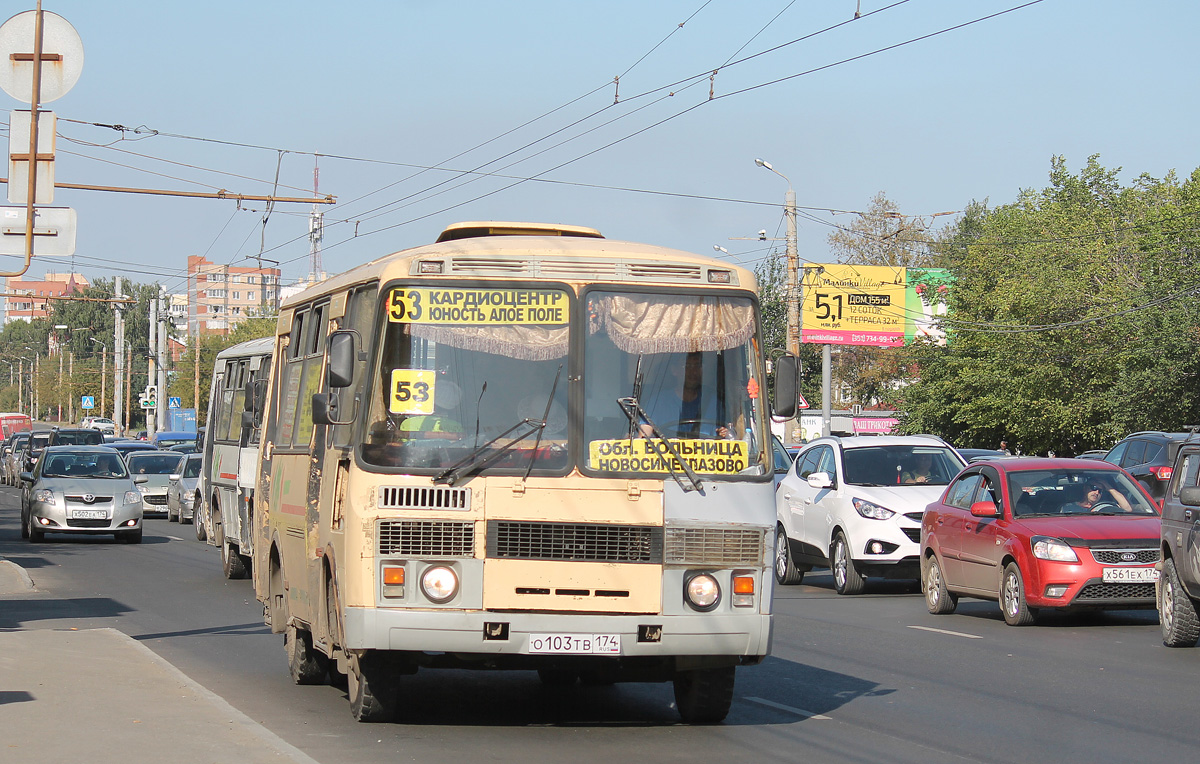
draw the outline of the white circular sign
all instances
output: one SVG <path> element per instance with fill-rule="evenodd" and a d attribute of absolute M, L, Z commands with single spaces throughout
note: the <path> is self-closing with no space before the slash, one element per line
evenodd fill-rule
<path fill-rule="evenodd" d="M 62 17 L 52 12 L 43 11 L 43 55 L 39 104 L 54 101 L 67 93 L 79 79 L 84 60 L 82 40 L 73 26 Z M 36 11 L 26 11 L 11 17 L 0 28 L 0 87 L 15 99 L 28 103 L 33 103 L 33 55 L 35 40 Z"/>

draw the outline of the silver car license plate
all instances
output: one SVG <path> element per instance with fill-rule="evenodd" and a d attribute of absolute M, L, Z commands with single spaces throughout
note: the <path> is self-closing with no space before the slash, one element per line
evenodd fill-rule
<path fill-rule="evenodd" d="M 72 510 L 69 515 L 71 519 L 107 519 L 107 511 L 100 509 L 91 509 L 89 510 Z"/>

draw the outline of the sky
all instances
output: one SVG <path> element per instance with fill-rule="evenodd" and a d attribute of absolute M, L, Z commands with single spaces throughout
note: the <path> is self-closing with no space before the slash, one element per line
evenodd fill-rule
<path fill-rule="evenodd" d="M 1197 139 L 1200 2 L 1160 0 L 735 0 L 455 2 L 205 2 L 46 0 L 43 9 L 63 16 L 79 33 L 85 52 L 81 77 L 69 93 L 45 106 L 59 115 L 56 166 L 58 182 L 309 198 L 317 165 L 320 193 L 338 201 L 324 206 L 323 269 L 332 274 L 400 249 L 431 242 L 450 223 L 471 220 L 556 222 L 595 227 L 608 236 L 718 256 L 749 267 L 784 252 L 783 199 L 790 182 L 800 207 L 799 256 L 807 262 L 835 262 L 826 238 L 883 191 L 901 212 L 937 229 L 974 199 L 998 206 L 1047 183 L 1051 157 L 1060 154 L 1075 172 L 1093 155 L 1127 182 L 1141 174 L 1188 176 L 1200 163 Z M 78 211 L 75 258 L 35 258 L 29 275 L 72 268 L 92 279 L 118 275 L 183 293 L 188 254 L 243 267 L 258 257 L 281 263 L 285 284 L 309 273 L 309 203 L 242 202 L 58 189 L 54 203 Z M 0 92 L 0 120 L 25 105 Z M 0 270 L 19 268 L 18 258 L 0 256 Z M 785 179 L 754 163 L 765 158 Z"/>

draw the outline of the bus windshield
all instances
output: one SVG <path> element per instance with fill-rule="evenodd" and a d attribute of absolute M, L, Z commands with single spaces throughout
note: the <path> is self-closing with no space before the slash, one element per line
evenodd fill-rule
<path fill-rule="evenodd" d="M 585 293 L 583 313 L 587 316 L 584 359 L 583 472 L 599 476 L 681 473 L 685 464 L 700 477 L 767 474 L 763 445 L 771 441 L 766 431 L 754 307 L 748 298 L 695 293 L 690 295 L 617 292 L 595 289 Z"/>
<path fill-rule="evenodd" d="M 538 287 L 455 285 L 443 283 L 433 286 L 395 286 L 385 291 L 383 328 L 378 363 L 370 391 L 371 409 L 361 456 L 367 464 L 418 473 L 426 470 L 435 473 L 473 462 L 477 470 L 562 474 L 569 466 L 567 443 L 568 358 L 572 299 L 566 287 Z"/>

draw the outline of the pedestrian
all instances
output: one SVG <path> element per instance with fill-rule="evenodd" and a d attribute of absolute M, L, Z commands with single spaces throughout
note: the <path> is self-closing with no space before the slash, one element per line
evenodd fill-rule
<path fill-rule="evenodd" d="M 1008 447 L 1006 440 L 1001 440 L 999 446 L 999 450 L 1005 455 L 1011 455 L 1011 452 Z"/>

